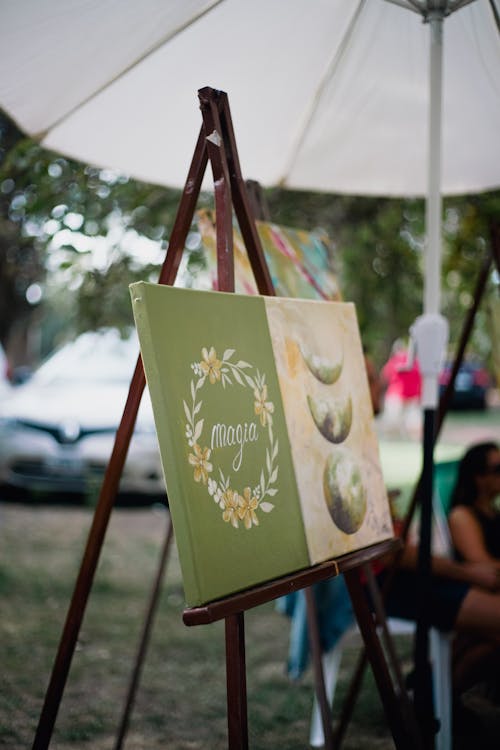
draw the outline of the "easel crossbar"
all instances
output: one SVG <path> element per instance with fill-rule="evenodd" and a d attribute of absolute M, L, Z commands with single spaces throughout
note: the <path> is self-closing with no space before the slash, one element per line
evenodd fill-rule
<path fill-rule="evenodd" d="M 223 599 L 212 602 L 200 607 L 186 609 L 183 614 L 183 620 L 186 625 L 191 626 L 212 623 L 224 618 L 255 607 L 285 595 L 328 579 L 370 562 L 385 555 L 397 552 L 401 544 L 400 540 L 392 538 L 375 544 L 355 552 L 344 555 L 338 559 L 330 560 L 312 567 L 260 585 L 251 589 L 240 592 Z"/>

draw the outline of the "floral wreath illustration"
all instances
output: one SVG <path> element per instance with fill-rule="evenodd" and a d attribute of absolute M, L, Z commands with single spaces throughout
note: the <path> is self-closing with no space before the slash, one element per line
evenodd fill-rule
<path fill-rule="evenodd" d="M 185 433 L 190 451 L 187 462 L 194 468 L 194 480 L 207 486 L 208 494 L 222 511 L 222 519 L 237 529 L 241 521 L 247 530 L 259 525 L 259 513 L 270 513 L 275 507 L 273 503 L 264 500 L 275 496 L 278 491 L 275 485 L 278 475 L 278 442 L 273 433 L 273 423 L 274 403 L 269 400 L 265 375 L 256 370 L 253 375 L 252 365 L 242 360 L 232 362 L 235 349 L 225 349 L 221 361 L 217 356 L 214 346 L 209 349 L 202 347 L 202 360 L 191 364 L 195 377 L 190 383 L 191 405 L 182 400 L 187 421 Z M 204 423 L 204 418 L 199 416 L 204 402 L 200 398 L 200 392 L 208 381 L 209 387 L 221 385 L 225 388 L 233 385 L 233 379 L 239 386 L 252 388 L 254 403 L 254 412 L 259 418 L 260 425 L 267 433 L 266 462 L 254 487 L 247 486 L 240 492 L 231 485 L 231 476 L 225 476 L 219 467 L 219 480 L 210 476 L 215 469 L 210 461 L 212 447 L 202 447 L 201 441 Z"/>

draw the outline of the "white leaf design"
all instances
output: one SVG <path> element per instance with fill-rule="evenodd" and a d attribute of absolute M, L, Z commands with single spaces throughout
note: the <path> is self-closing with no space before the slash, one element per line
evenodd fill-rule
<path fill-rule="evenodd" d="M 276 467 L 276 468 L 271 475 L 269 481 L 271 482 L 269 483 L 274 483 L 276 481 L 278 474 L 278 467 Z"/>
<path fill-rule="evenodd" d="M 270 490 L 269 488 L 266 494 L 270 496 L 275 496 L 278 492 L 279 491 L 275 488 L 271 488 Z"/>
<path fill-rule="evenodd" d="M 237 371 L 233 369 L 233 375 L 236 381 L 237 382 L 241 385 L 244 386 L 243 380 L 242 379 L 240 375 Z"/>
<path fill-rule="evenodd" d="M 196 424 L 193 437 L 196 442 L 202 434 L 204 419 L 200 419 Z"/>
<path fill-rule="evenodd" d="M 271 512 L 274 508 L 275 506 L 271 503 L 265 502 L 261 502 L 259 505 L 259 510 L 260 508 L 263 512 L 267 513 Z"/>
<path fill-rule="evenodd" d="M 223 361 L 227 361 L 233 355 L 235 351 L 234 349 L 226 349 L 223 355 Z"/>
<path fill-rule="evenodd" d="M 183 401 L 183 405 L 186 416 L 186 417 L 191 424 L 191 414 L 188 406 L 184 400 Z"/>

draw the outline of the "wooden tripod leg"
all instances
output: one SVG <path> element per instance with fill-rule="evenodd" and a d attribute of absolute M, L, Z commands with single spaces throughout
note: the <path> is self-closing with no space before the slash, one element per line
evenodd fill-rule
<path fill-rule="evenodd" d="M 225 618 L 226 662 L 227 694 L 228 734 L 228 750 L 248 750 L 248 730 L 246 684 L 245 651 L 244 618 L 244 613 L 240 612 Z"/>
<path fill-rule="evenodd" d="M 362 588 L 359 576 L 359 570 L 354 569 L 344 574 L 360 631 L 362 635 L 367 653 L 393 738 L 398 750 L 421 750 L 422 745 L 418 734 L 413 731 L 417 726 L 408 724 L 407 719 L 408 715 L 403 696 L 396 693 L 394 686 L 376 629 L 375 623 Z"/>
<path fill-rule="evenodd" d="M 160 557 L 158 568 L 146 613 L 145 619 L 128 691 L 114 749 L 121 750 L 128 729 L 130 717 L 134 702 L 150 637 L 151 630 L 159 599 L 170 546 L 173 536 L 173 528 L 171 518 L 169 513 L 165 538 Z"/>
<path fill-rule="evenodd" d="M 205 97 L 209 97 L 216 102 L 221 131 L 226 147 L 227 167 L 232 193 L 233 204 L 254 276 L 260 294 L 274 296 L 274 289 L 257 230 L 246 185 L 242 175 L 228 100 L 227 93 L 204 88 L 200 93 Z"/>
<path fill-rule="evenodd" d="M 220 121 L 218 100 L 220 93 L 210 88 L 205 88 L 198 92 L 206 137 L 206 145 L 213 173 L 216 229 L 217 270 L 218 286 L 219 291 L 234 292 L 234 265 L 231 187 L 227 161 L 227 146 L 222 134 L 222 126 Z"/>
<path fill-rule="evenodd" d="M 113 505 L 117 492 L 145 384 L 142 361 L 139 356 L 135 369 L 121 421 L 117 431 L 113 450 L 107 467 L 84 554 L 72 597 L 33 743 L 33 750 L 46 750 L 49 745 L 90 592 Z M 194 212 L 207 162 L 204 133 L 202 126 L 172 233 L 170 245 L 160 276 L 160 283 L 173 284 L 175 279 Z"/>
<path fill-rule="evenodd" d="M 317 612 L 316 604 L 312 587 L 307 587 L 304 591 L 306 599 L 308 631 L 314 671 L 315 689 L 320 709 L 322 721 L 324 737 L 324 746 L 325 750 L 334 750 L 331 708 L 326 693 L 322 660 L 321 646 L 319 632 Z"/>
<path fill-rule="evenodd" d="M 354 710 L 368 662 L 366 648 L 361 648 L 355 670 L 350 682 L 348 692 L 344 701 L 338 723 L 334 734 L 335 748 L 338 750 L 341 746 Z"/>
<path fill-rule="evenodd" d="M 117 492 L 122 469 L 124 464 L 136 417 L 145 384 L 141 358 L 137 362 L 123 416 L 117 433 L 113 450 L 104 479 L 98 503 L 96 507 L 83 558 L 65 623 L 60 643 L 33 744 L 33 750 L 45 750 L 49 744 L 71 663 L 92 583 L 97 566 L 114 499 Z"/>

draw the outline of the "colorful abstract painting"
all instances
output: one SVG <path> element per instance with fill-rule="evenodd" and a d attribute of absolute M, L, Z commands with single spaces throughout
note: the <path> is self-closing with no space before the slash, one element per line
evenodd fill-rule
<path fill-rule="evenodd" d="M 256 225 L 274 288 L 277 296 L 308 299 L 322 299 L 341 300 L 341 295 L 336 277 L 332 270 L 328 250 L 328 239 L 326 235 L 317 231 L 313 232 L 283 227 L 273 223 L 257 221 Z M 236 292 L 244 294 L 257 294 L 257 289 L 244 242 L 237 223 L 233 229 Z M 217 290 L 216 251 L 216 236 L 214 212 L 205 210 L 197 212 L 197 221 L 203 244 L 207 252 L 209 271 L 212 289 Z"/>

